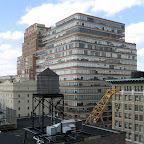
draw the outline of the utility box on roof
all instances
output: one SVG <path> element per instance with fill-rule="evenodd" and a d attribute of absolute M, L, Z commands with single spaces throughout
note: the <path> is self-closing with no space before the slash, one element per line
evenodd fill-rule
<path fill-rule="evenodd" d="M 59 92 L 59 76 L 54 72 L 48 68 L 44 70 L 44 71 L 37 75 L 37 92 L 40 94 L 58 94 Z"/>

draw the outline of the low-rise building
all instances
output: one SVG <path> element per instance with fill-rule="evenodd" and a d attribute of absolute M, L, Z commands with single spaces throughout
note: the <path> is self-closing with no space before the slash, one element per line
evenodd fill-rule
<path fill-rule="evenodd" d="M 32 107 L 32 95 L 35 93 L 37 93 L 37 86 L 36 81 L 32 80 L 27 80 L 23 78 L 19 78 L 21 79 L 9 80 L 7 80 L 2 83 L 0 83 L 0 109 L 4 110 L 5 112 L 6 108 L 6 107 L 14 109 L 17 113 L 17 117 L 22 117 L 29 116 L 31 115 Z"/>

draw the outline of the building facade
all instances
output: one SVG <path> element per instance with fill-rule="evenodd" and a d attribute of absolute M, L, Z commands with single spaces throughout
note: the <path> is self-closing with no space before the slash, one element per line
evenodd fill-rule
<path fill-rule="evenodd" d="M 131 71 L 137 69 L 137 64 L 136 45 L 131 43 L 125 43 L 125 25 L 122 23 L 112 21 L 80 13 L 76 13 L 56 23 L 56 26 L 52 28 L 46 28 L 44 25 L 40 27 L 39 24 L 35 24 L 26 29 L 24 38 L 23 51 L 22 56 L 18 58 L 17 69 L 17 73 L 19 77 L 26 77 L 29 79 L 33 78 L 42 71 L 48 67 L 54 71 L 59 75 L 60 87 L 60 91 L 64 94 L 65 98 L 65 110 L 66 116 L 70 117 L 77 118 L 85 119 L 91 112 L 94 107 L 104 94 L 107 88 L 111 88 L 111 84 L 104 81 L 113 78 L 118 79 L 122 79 L 130 77 Z M 29 46 L 29 41 L 33 46 L 32 37 L 30 34 L 27 42 L 27 34 L 30 28 L 34 26 L 37 30 L 37 45 L 32 52 L 27 52 L 32 50 Z M 108 121 L 111 122 L 112 115 L 111 110 L 111 103 L 104 114 L 104 121 Z M 28 57 L 34 57 L 32 61 Z M 29 71 L 27 68 L 29 65 Z"/>
<path fill-rule="evenodd" d="M 47 31 L 48 31 L 49 28 L 46 28 L 45 25 L 41 24 L 36 24 L 32 25 L 28 28 L 25 30 L 24 37 L 24 42 L 22 46 L 22 56 L 18 57 L 17 64 L 17 75 L 20 77 L 24 77 L 30 79 L 28 80 L 32 79 L 35 80 L 36 70 L 36 53 L 42 45 L 41 42 L 40 37 L 41 39 L 41 34 Z"/>
<path fill-rule="evenodd" d="M 126 132 L 126 143 L 129 144 L 129 143 L 142 144 L 144 143 L 144 99 L 144 78 L 129 78 L 131 79 L 119 80 L 107 80 L 112 83 L 112 87 L 114 88 L 118 87 L 122 90 L 116 94 L 112 98 L 112 125 L 113 129 L 124 131 Z"/>
<path fill-rule="evenodd" d="M 19 80 L 12 80 L 14 81 L 8 80 L 4 81 L 6 82 L 0 83 L 0 107 L 1 105 L 0 109 L 2 109 L 2 111 L 6 111 L 6 108 L 10 108 L 16 110 L 17 116 L 18 117 L 27 117 L 31 116 L 32 108 L 32 95 L 35 93 L 37 93 L 37 89 L 36 82 L 37 81 L 31 80 L 17 79 Z"/>

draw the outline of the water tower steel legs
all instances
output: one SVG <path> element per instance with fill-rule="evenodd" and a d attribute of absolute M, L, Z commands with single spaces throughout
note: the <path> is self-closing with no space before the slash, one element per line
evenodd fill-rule
<path fill-rule="evenodd" d="M 54 115 L 56 108 L 60 113 L 61 115 L 62 113 L 62 119 L 64 119 L 64 95 L 62 94 L 33 94 L 32 105 L 32 128 L 38 130 L 43 133 L 44 133 L 44 128 L 45 130 L 44 126 L 45 128 L 44 120 L 47 115 L 47 114 L 44 113 L 45 107 L 50 108 L 51 110 L 51 123 L 52 125 L 55 124 L 55 113 Z M 36 116 L 36 110 L 38 107 L 42 107 L 40 109 L 41 111 L 39 113 L 39 118 L 40 118 L 38 123 L 34 123 L 37 121 L 34 119 L 38 118 Z M 61 100 L 62 102 L 61 108 L 57 108 L 58 104 L 60 104 Z M 46 106 L 48 105 L 43 102 L 45 102 L 49 103 L 50 107 Z M 58 101 L 54 98 L 60 98 L 60 100 Z M 39 102 L 38 103 L 37 102 L 35 107 L 35 102 L 35 101 Z M 47 99 L 47 98 L 51 100 L 49 102 Z"/>

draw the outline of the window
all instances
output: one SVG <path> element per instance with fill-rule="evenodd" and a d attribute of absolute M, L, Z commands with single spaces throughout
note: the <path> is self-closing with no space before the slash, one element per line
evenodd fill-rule
<path fill-rule="evenodd" d="M 135 115 L 135 120 L 138 120 L 138 115 Z"/>
<path fill-rule="evenodd" d="M 132 134 L 130 132 L 129 134 L 129 138 L 131 141 L 132 137 Z"/>
<path fill-rule="evenodd" d="M 138 96 L 135 96 L 135 101 L 138 101 Z"/>
<path fill-rule="evenodd" d="M 119 104 L 119 109 L 121 109 L 121 104 Z"/>
<path fill-rule="evenodd" d="M 138 131 L 138 124 L 135 124 L 135 131 Z"/>
<path fill-rule="evenodd" d="M 139 121 L 143 121 L 143 115 L 139 115 Z"/>
<path fill-rule="evenodd" d="M 118 121 L 115 121 L 115 126 L 118 127 Z"/>
<path fill-rule="evenodd" d="M 20 117 L 22 115 L 19 114 L 18 116 Z"/>
<path fill-rule="evenodd" d="M 143 106 L 141 104 L 139 107 L 139 111 L 142 112 L 143 112 Z"/>
<path fill-rule="evenodd" d="M 120 96 L 119 94 L 119 100 L 123 99 L 122 98 L 121 94 Z"/>
<path fill-rule="evenodd" d="M 20 110 L 20 107 L 18 107 L 18 110 Z"/>
<path fill-rule="evenodd" d="M 129 119 L 133 118 L 132 117 L 131 113 L 129 113 Z"/>
<path fill-rule="evenodd" d="M 115 104 L 115 108 L 118 112 L 119 108 L 119 107 L 117 103 Z"/>
<path fill-rule="evenodd" d="M 29 97 L 29 94 L 27 94 L 27 97 Z"/>
<path fill-rule="evenodd" d="M 118 112 L 115 112 L 115 117 L 118 117 Z"/>
<path fill-rule="evenodd" d="M 125 128 L 128 128 L 128 124 L 129 123 L 125 122 Z"/>
<path fill-rule="evenodd" d="M 129 91 L 133 90 L 132 89 L 130 85 L 129 87 Z"/>
<path fill-rule="evenodd" d="M 129 118 L 128 117 L 128 113 L 125 113 L 125 119 Z"/>
<path fill-rule="evenodd" d="M 122 125 L 121 121 L 119 121 L 119 127 L 123 126 Z"/>
<path fill-rule="evenodd" d="M 133 124 L 129 123 L 129 129 L 132 129 L 132 125 Z"/>
<path fill-rule="evenodd" d="M 20 94 L 18 94 L 18 97 L 20 97 Z"/>
<path fill-rule="evenodd" d="M 26 101 L 29 103 L 29 100 Z"/>
<path fill-rule="evenodd" d="M 129 109 L 128 108 L 127 104 L 125 104 L 125 110 Z"/>
<path fill-rule="evenodd" d="M 137 86 L 135 86 L 135 91 L 137 91 Z"/>
<path fill-rule="evenodd" d="M 143 125 L 139 125 L 139 132 L 143 132 Z"/>
<path fill-rule="evenodd" d="M 122 113 L 120 111 L 119 113 L 119 118 L 123 117 L 122 116 Z"/>
<path fill-rule="evenodd" d="M 143 102 L 143 96 L 139 96 L 139 101 L 142 102 Z"/>
<path fill-rule="evenodd" d="M 130 94 L 129 99 L 129 101 L 132 101 L 132 96 Z"/>
<path fill-rule="evenodd" d="M 26 108 L 29 110 L 29 107 Z"/>
<path fill-rule="evenodd" d="M 138 141 L 138 136 L 139 135 L 135 134 L 135 141 Z"/>
<path fill-rule="evenodd" d="M 115 95 L 115 100 L 118 100 L 118 95 Z"/>
<path fill-rule="evenodd" d="M 140 91 L 140 87 L 138 85 L 138 91 Z"/>
<path fill-rule="evenodd" d="M 139 142 L 143 142 L 143 135 L 139 135 Z"/>
<path fill-rule="evenodd" d="M 141 86 L 141 91 L 143 91 L 143 86 Z"/>
<path fill-rule="evenodd" d="M 112 117 L 109 117 L 109 120 L 112 120 Z"/>
<path fill-rule="evenodd" d="M 17 102 L 20 103 L 20 100 Z"/>
<path fill-rule="evenodd" d="M 125 101 L 128 101 L 128 97 L 129 96 L 125 95 Z"/>
<path fill-rule="evenodd" d="M 133 105 L 129 104 L 129 110 L 132 110 L 132 106 Z"/>
<path fill-rule="evenodd" d="M 135 105 L 135 111 L 138 111 L 138 105 Z"/>

